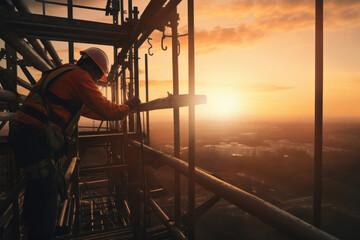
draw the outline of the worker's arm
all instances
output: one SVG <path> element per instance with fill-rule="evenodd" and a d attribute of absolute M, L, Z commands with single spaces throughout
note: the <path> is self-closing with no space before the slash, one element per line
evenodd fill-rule
<path fill-rule="evenodd" d="M 81 116 L 82 114 L 82 116 L 96 120 L 107 120 L 105 119 L 99 115 L 92 111 L 85 105 L 84 106 L 82 112 Z"/>
<path fill-rule="evenodd" d="M 93 112 L 87 107 L 84 105 L 82 112 L 82 116 L 84 116 L 92 119 L 99 120 L 106 120 L 99 115 Z M 126 101 L 123 105 L 119 105 L 119 106 L 124 107 L 128 107 L 130 111 L 134 111 L 136 107 L 140 102 L 140 101 L 138 98 L 134 97 Z M 124 111 L 126 111 L 125 109 Z"/>
<path fill-rule="evenodd" d="M 130 110 L 129 106 L 125 104 L 120 105 L 113 103 L 106 99 L 98 89 L 96 85 L 92 79 L 91 79 L 90 75 L 81 70 L 79 70 L 76 77 L 76 81 L 73 81 L 74 87 L 73 92 L 74 96 L 86 106 L 83 112 L 84 116 L 99 120 L 120 120 L 126 117 Z"/>

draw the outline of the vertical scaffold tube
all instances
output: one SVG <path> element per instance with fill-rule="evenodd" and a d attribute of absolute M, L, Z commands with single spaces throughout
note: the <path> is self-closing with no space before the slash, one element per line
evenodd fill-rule
<path fill-rule="evenodd" d="M 316 25 L 315 32 L 316 30 L 315 49 L 315 138 L 314 171 L 314 204 L 313 208 L 314 214 L 314 226 L 321 228 L 321 212 L 322 190 L 322 149 L 323 127 L 323 0 L 316 0 Z"/>
<path fill-rule="evenodd" d="M 149 55 L 145 54 L 145 78 L 146 96 L 146 102 L 149 102 L 149 91 L 148 84 L 149 86 L 148 71 L 148 56 Z M 151 146 L 150 145 L 150 130 L 149 115 L 149 111 L 146 111 L 146 127 L 147 145 Z"/>
<path fill-rule="evenodd" d="M 178 17 L 176 7 L 171 16 L 172 40 L 172 56 L 173 78 L 173 96 L 179 95 L 179 81 L 178 58 L 178 28 Z M 175 175 L 174 187 L 175 191 L 175 197 L 174 195 L 175 205 L 174 218 L 177 223 L 180 219 L 181 215 L 181 192 L 180 179 L 180 175 L 178 170 L 174 169 Z M 179 108 L 177 107 L 173 109 L 174 138 L 174 155 L 176 158 L 180 158 L 180 125 Z"/>
<path fill-rule="evenodd" d="M 195 237 L 195 183 L 194 179 L 195 165 L 195 105 L 191 105 L 189 108 L 189 149 L 188 156 L 189 166 L 188 189 L 188 212 L 189 216 L 188 227 L 188 238 L 193 240 Z M 189 94 L 194 96 L 195 92 L 195 63 L 194 40 L 194 4 L 193 0 L 188 0 L 188 53 L 189 89 Z"/>
<path fill-rule="evenodd" d="M 70 40 L 68 44 L 69 58 L 69 63 L 74 63 L 74 43 L 71 41 Z M 67 0 L 68 2 L 68 17 L 69 19 L 73 19 L 73 9 L 72 4 L 73 6 L 73 1 L 71 0 Z"/>

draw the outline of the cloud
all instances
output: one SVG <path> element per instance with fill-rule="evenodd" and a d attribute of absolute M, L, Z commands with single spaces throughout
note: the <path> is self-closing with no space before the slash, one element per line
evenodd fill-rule
<path fill-rule="evenodd" d="M 266 36 L 266 32 L 261 29 L 257 29 L 252 26 L 242 24 L 235 27 L 225 27 L 217 26 L 212 28 L 206 29 L 195 29 L 195 48 L 196 54 L 206 54 L 217 50 L 225 46 L 235 46 L 246 45 L 250 43 L 253 43 Z M 152 47 L 150 51 L 155 54 L 161 51 L 161 40 L 162 32 L 156 31 L 151 35 L 152 41 L 151 40 Z M 181 53 L 188 47 L 187 37 L 179 37 Z M 171 38 L 166 38 L 164 41 L 164 47 L 167 46 L 169 51 L 171 51 Z M 146 41 L 141 48 L 144 49 L 148 49 L 150 46 Z M 179 33 L 186 33 L 187 29 L 183 27 L 179 29 Z"/>
<path fill-rule="evenodd" d="M 205 50 L 212 51 L 224 45 L 242 45 L 250 42 L 254 42 L 264 37 L 265 33 L 262 29 L 258 29 L 253 27 L 253 26 L 242 24 L 236 27 L 223 27 L 217 26 L 213 28 L 208 30 L 204 29 L 196 31 L 196 43 L 198 48 Z"/>
<path fill-rule="evenodd" d="M 198 1 L 196 5 L 196 19 L 204 20 L 225 19 L 234 23 L 230 27 L 226 26 L 215 26 L 211 28 L 196 30 L 195 35 L 197 54 L 209 53 L 227 46 L 242 46 L 256 43 L 260 40 L 265 38 L 277 32 L 292 31 L 315 28 L 315 6 L 314 1 L 306 0 L 258 0 L 220 1 L 212 1 Z M 332 30 L 337 30 L 340 28 L 348 28 L 360 26 L 360 1 L 348 0 L 328 0 L 325 5 L 324 14 L 324 19 L 325 31 Z M 188 29 L 181 29 L 186 32 Z"/>
<path fill-rule="evenodd" d="M 272 84 L 264 83 L 256 83 L 258 84 L 254 84 L 248 87 L 250 91 L 259 92 L 272 92 L 276 91 L 289 90 L 293 89 L 293 87 L 285 86 L 276 85 Z"/>
<path fill-rule="evenodd" d="M 315 0 L 241 0 L 227 1 L 205 0 L 200 0 L 195 3 L 196 19 L 205 20 L 221 18 L 235 19 L 239 19 L 247 17 L 251 17 L 255 19 L 260 19 L 264 17 L 272 16 L 274 17 L 279 14 L 291 14 L 301 12 L 315 14 Z M 345 19 L 359 19 L 360 15 L 356 14 L 360 8 L 360 1 L 352 0 L 328 0 L 324 2 L 324 13 L 325 21 L 331 21 L 334 19 L 340 20 Z M 351 14 L 346 14 L 350 11 Z"/>
<path fill-rule="evenodd" d="M 294 31 L 306 29 L 314 29 L 315 23 L 315 7 L 314 0 L 199 0 L 195 2 L 195 21 L 205 22 L 208 27 L 198 28 L 195 31 L 195 38 L 196 54 L 205 54 L 213 52 L 226 47 L 244 47 L 255 44 L 277 32 Z M 325 30 L 335 30 L 360 26 L 360 1 L 352 0 L 326 0 L 324 10 L 324 20 Z M 156 31 L 150 36 L 153 38 L 151 51 L 154 53 L 161 51 L 161 32 Z M 84 5 L 89 5 L 104 8 L 106 3 L 94 0 L 78 0 L 75 4 Z M 91 19 L 94 21 L 102 21 L 109 22 L 113 18 L 104 16 L 103 12 L 100 14 L 93 13 Z M 34 12 L 41 12 L 42 4 L 31 0 L 25 0 Z M 59 13 L 59 9 L 66 14 L 65 8 L 48 4 L 47 13 L 52 14 Z M 187 49 L 187 37 L 180 38 L 181 49 Z M 76 14 L 84 16 L 88 16 L 89 10 L 85 10 L 77 9 Z M 179 33 L 187 33 L 187 27 L 179 27 Z M 164 43 L 169 49 L 171 45 L 170 38 L 167 38 Z M 148 48 L 150 44 L 144 43 L 142 48 Z M 186 19 L 186 12 L 182 12 L 181 17 Z M 171 35 L 170 30 L 168 29 L 166 34 Z M 216 25 L 208 25 L 216 21 Z"/>

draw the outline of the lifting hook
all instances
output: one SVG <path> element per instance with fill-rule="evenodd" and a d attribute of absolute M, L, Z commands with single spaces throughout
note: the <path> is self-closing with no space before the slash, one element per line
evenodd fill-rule
<path fill-rule="evenodd" d="M 153 56 L 153 53 L 150 52 L 150 49 L 153 47 L 151 43 L 150 44 L 150 40 L 152 40 L 152 38 L 148 38 L 147 41 L 150 46 L 148 49 L 148 54 L 151 56 Z"/>
<path fill-rule="evenodd" d="M 165 43 L 163 43 L 165 38 L 166 38 L 165 31 L 165 30 L 164 28 L 163 34 L 161 40 L 161 47 L 163 51 L 166 51 L 167 50 L 167 46 L 166 45 L 165 48 L 163 44 Z"/>

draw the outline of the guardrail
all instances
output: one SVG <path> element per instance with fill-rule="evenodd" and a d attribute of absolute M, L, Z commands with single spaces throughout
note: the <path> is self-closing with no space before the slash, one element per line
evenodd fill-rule
<path fill-rule="evenodd" d="M 242 209 L 256 217 L 260 220 L 271 226 L 296 239 L 319 240 L 337 240 L 339 239 L 319 229 L 300 219 L 277 207 L 226 182 L 214 176 L 199 168 L 195 168 L 195 181 L 199 184 Z M 188 174 L 188 163 L 182 160 L 161 152 L 148 146 L 144 145 L 143 147 L 145 162 L 158 165 L 157 161 L 159 161 L 177 170 L 186 177 Z M 139 149 L 141 148 L 141 143 L 134 141 L 129 142 L 135 147 Z"/>

